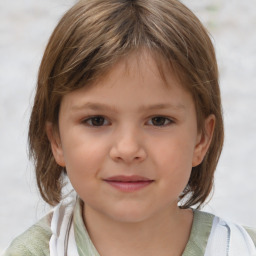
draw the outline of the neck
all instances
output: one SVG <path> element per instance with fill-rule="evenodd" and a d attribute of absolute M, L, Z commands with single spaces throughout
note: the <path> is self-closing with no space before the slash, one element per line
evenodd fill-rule
<path fill-rule="evenodd" d="M 182 210 L 177 207 L 176 209 L 163 211 L 150 218 L 136 222 L 127 222 L 117 221 L 104 215 L 103 215 L 89 207 L 84 207 L 84 220 L 91 239 L 101 256 L 110 256 L 145 255 L 156 255 L 160 256 L 173 255 L 181 255 L 185 248 L 190 234 L 193 218 L 192 210 Z"/>

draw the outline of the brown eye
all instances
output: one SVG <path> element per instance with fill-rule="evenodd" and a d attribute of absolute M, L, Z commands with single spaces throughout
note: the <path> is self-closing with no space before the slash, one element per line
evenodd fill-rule
<path fill-rule="evenodd" d="M 165 117 L 157 116 L 158 117 L 153 117 L 150 122 L 152 125 L 157 126 L 164 126 L 170 124 L 172 121 L 169 119 Z"/>
<path fill-rule="evenodd" d="M 89 118 L 84 121 L 84 123 L 85 123 L 90 126 L 103 126 L 109 123 L 107 121 L 104 117 L 100 116 L 95 116 L 90 118 Z"/>

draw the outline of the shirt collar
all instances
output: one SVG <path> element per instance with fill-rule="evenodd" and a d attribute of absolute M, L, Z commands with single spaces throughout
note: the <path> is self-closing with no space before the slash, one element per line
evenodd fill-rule
<path fill-rule="evenodd" d="M 202 256 L 204 255 L 207 243 L 211 230 L 212 224 L 214 217 L 212 214 L 207 213 L 196 210 L 193 210 L 194 214 L 193 222 L 189 240 L 182 255 L 183 256 Z M 87 230 L 84 223 L 82 216 L 83 203 L 81 199 L 78 199 L 75 206 L 74 213 L 74 228 L 75 238 L 78 250 L 79 256 L 91 255 L 96 256 L 100 256 L 93 244 L 90 238 Z"/>

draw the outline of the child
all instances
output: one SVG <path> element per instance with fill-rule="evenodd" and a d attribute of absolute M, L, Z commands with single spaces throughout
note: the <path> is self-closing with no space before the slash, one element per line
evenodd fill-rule
<path fill-rule="evenodd" d="M 30 121 L 29 138 L 31 153 L 35 161 L 37 184 L 44 200 L 55 207 L 52 212 L 15 240 L 4 255 L 70 255 L 99 255 L 103 256 L 152 255 L 164 256 L 171 255 L 215 255 L 255 255 L 256 232 L 195 209 L 203 205 L 212 190 L 214 173 L 223 145 L 223 125 L 217 67 L 214 49 L 206 31 L 198 19 L 182 4 L 176 0 L 81 0 L 65 14 L 54 31 L 46 48 L 39 72 L 37 90 Z M 62 191 L 66 175 L 76 191 L 63 199 Z"/>

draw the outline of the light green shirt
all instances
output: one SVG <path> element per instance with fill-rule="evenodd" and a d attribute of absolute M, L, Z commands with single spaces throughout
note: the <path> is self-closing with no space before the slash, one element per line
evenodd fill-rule
<path fill-rule="evenodd" d="M 50 256 L 49 247 L 49 241 L 51 237 L 51 231 L 50 226 L 52 214 L 49 214 L 14 240 L 3 256 Z M 196 210 L 195 209 L 191 233 L 187 244 L 182 256 L 202 256 L 204 255 L 208 239 L 211 231 L 214 215 Z M 100 256 L 93 244 L 85 227 L 82 217 L 82 207 L 78 200 L 74 210 L 74 232 L 79 256 Z M 255 244 L 256 246 L 256 232 L 251 229 L 247 229 Z"/>

